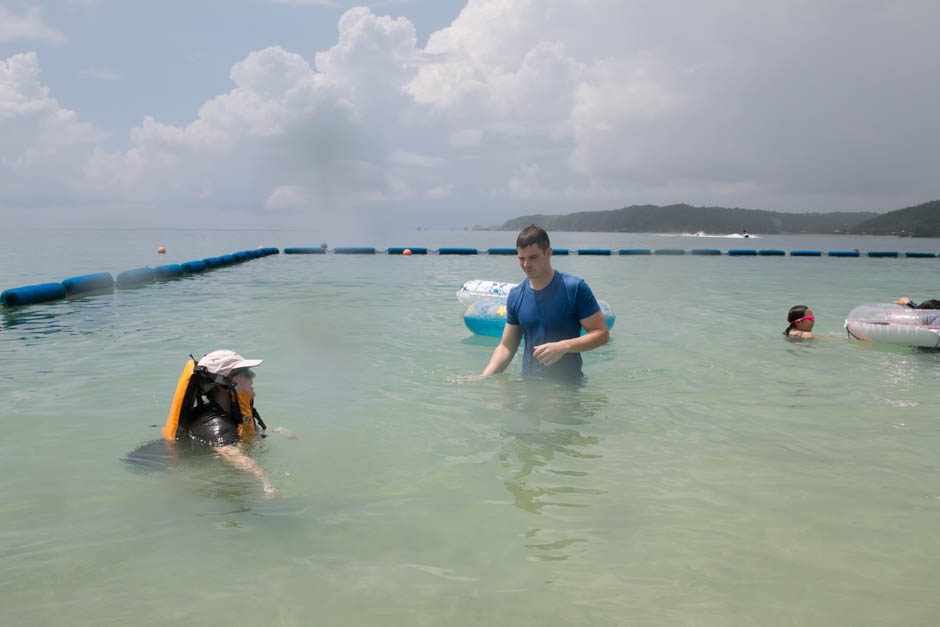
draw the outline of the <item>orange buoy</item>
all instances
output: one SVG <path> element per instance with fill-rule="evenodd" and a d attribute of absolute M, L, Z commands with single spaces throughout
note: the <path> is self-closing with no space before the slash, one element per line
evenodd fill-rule
<path fill-rule="evenodd" d="M 407 248 L 403 250 L 402 254 L 405 256 L 410 256 L 412 255 L 412 251 L 409 249 Z"/>
<path fill-rule="evenodd" d="M 162 246 L 159 246 L 157 250 L 158 254 L 165 254 L 166 252 L 166 248 Z"/>
<path fill-rule="evenodd" d="M 264 247 L 260 245 L 256 248 L 259 250 L 263 250 Z"/>

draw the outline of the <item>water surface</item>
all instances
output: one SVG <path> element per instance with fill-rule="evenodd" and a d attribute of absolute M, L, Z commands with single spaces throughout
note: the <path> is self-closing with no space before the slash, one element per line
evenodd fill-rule
<path fill-rule="evenodd" d="M 470 336 L 453 293 L 465 279 L 519 280 L 514 257 L 278 255 L 166 283 L 0 313 L 0 398 L 6 399 L 6 433 L 0 444 L 0 622 L 12 625 L 135 624 L 370 624 L 929 625 L 940 610 L 935 588 L 940 569 L 939 354 L 910 348 L 874 346 L 847 340 L 842 325 L 847 311 L 859 303 L 940 296 L 936 259 L 673 257 L 556 257 L 554 267 L 585 278 L 618 316 L 609 345 L 585 355 L 585 387 L 519 382 L 520 358 L 505 375 L 474 384 L 460 379 L 482 370 L 496 342 Z M 250 449 L 282 494 L 267 502 L 256 485 L 209 455 L 183 456 L 152 472 L 131 472 L 121 459 L 140 444 L 157 438 L 185 358 L 224 347 L 265 360 L 254 383 L 264 421 L 296 431 L 300 440 L 271 435 Z M 0 288 L 221 254 L 258 246 L 318 245 L 325 238 L 314 232 L 86 231 L 81 238 L 58 231 L 23 231 L 0 254 Z M 940 250 L 940 241 L 874 238 L 768 237 L 750 240 L 643 235 L 555 233 L 555 247 Z M 515 234 L 488 232 L 411 232 L 328 242 L 335 245 L 507 247 Z M 812 306 L 819 342 L 793 343 L 781 339 L 787 310 L 794 303 Z"/>

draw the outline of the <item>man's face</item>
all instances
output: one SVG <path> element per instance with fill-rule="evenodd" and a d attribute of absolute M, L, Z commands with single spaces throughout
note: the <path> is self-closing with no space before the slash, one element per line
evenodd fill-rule
<path fill-rule="evenodd" d="M 543 251 L 536 243 L 524 248 L 517 249 L 518 257 L 521 268 L 530 279 L 538 279 L 545 276 L 551 269 L 550 263 L 551 247 Z"/>

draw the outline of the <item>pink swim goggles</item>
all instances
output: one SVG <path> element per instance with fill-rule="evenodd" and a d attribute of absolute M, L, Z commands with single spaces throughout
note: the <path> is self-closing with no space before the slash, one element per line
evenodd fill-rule
<path fill-rule="evenodd" d="M 794 325 L 795 325 L 803 321 L 809 320 L 810 321 L 814 321 L 814 315 L 808 315 L 810 316 L 805 316 L 793 321 L 789 324 Z"/>

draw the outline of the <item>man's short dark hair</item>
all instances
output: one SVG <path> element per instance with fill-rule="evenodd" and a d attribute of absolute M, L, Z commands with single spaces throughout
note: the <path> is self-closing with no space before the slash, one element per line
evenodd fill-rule
<path fill-rule="evenodd" d="M 539 226 L 532 224 L 523 229 L 519 234 L 516 241 L 516 249 L 523 249 L 536 243 L 543 252 L 550 247 L 550 241 L 547 232 Z"/>
<path fill-rule="evenodd" d="M 933 310 L 940 309 L 940 301 L 932 299 L 923 302 L 917 307 L 920 309 L 929 309 Z"/>

